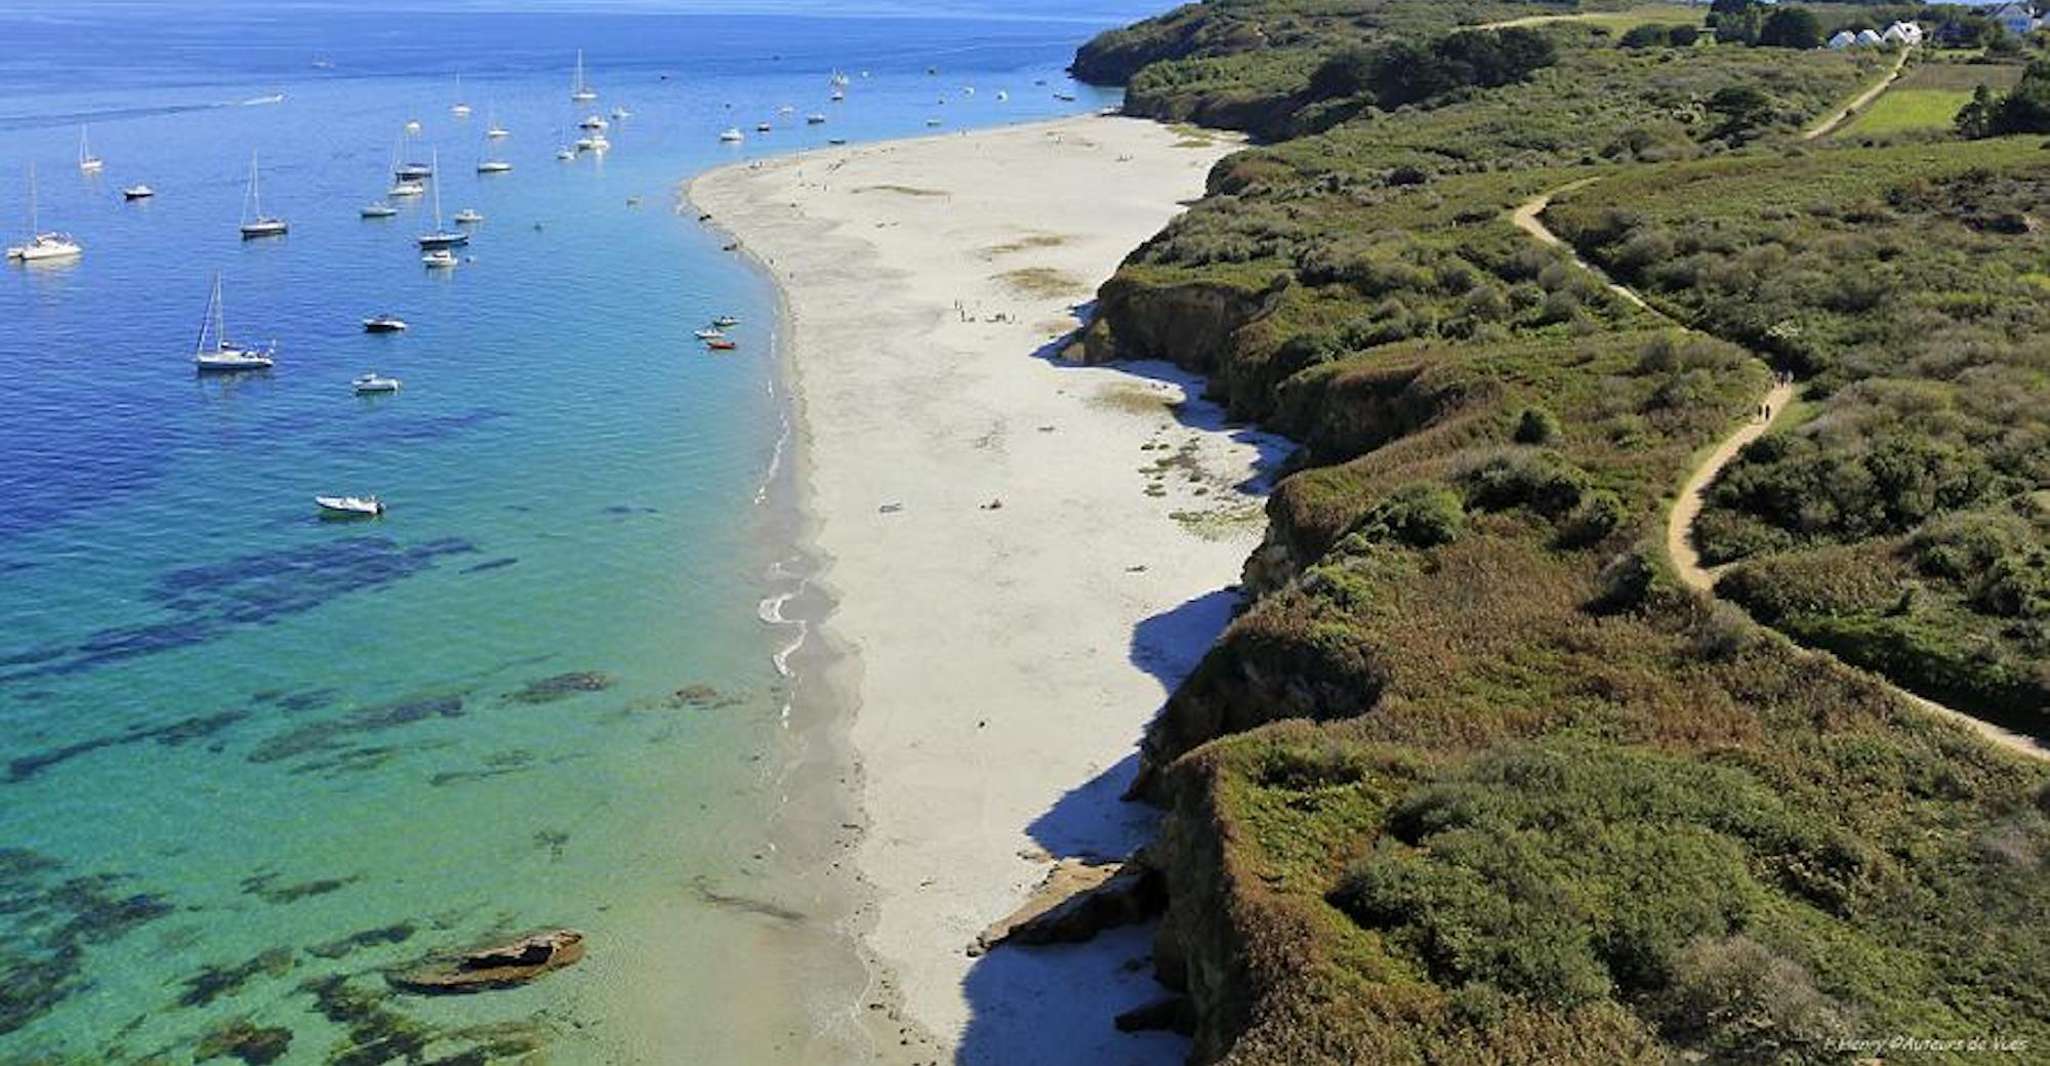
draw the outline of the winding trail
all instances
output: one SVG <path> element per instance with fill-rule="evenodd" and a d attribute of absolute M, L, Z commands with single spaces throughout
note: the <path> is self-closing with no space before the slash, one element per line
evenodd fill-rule
<path fill-rule="evenodd" d="M 1675 571 L 1687 588 L 1715 600 L 1715 581 L 1725 567 L 1705 568 L 1691 536 L 1693 526 L 1705 506 L 1708 489 L 1745 446 L 1760 437 L 1782 418 L 1797 394 L 1797 385 L 1790 382 L 1776 384 L 1760 397 L 1757 404 L 1766 405 L 1770 417 L 1750 419 L 1718 444 L 1686 478 L 1668 514 L 1664 548 Z M 1913 693 L 1871 672 L 1842 664 L 1876 679 L 1898 697 L 1923 711 L 1959 722 L 1997 746 L 2031 758 L 2050 761 L 2050 749 L 2033 737 L 2011 731 Z M 1545 191 L 1518 205 L 1510 215 L 1515 225 L 1543 244 L 1572 249 L 1543 223 L 1541 215 L 1555 197 L 1591 184 L 1600 178 L 1588 177 Z M 1637 306 L 1678 324 L 1676 320 L 1647 304 L 1637 293 L 1618 283 L 1574 252 L 1574 261 Z M 1891 77 L 1849 105 L 1848 112 L 1876 95 L 1893 81 Z M 1833 654 L 1794 643 L 1803 654 L 1835 660 Z"/>
<path fill-rule="evenodd" d="M 1802 140 L 1811 141 L 1827 135 L 1833 132 L 1894 84 L 1900 77 L 1910 53 L 1911 48 L 1902 48 L 1887 75 L 1877 83 L 1868 88 L 1837 111 L 1803 133 Z"/>

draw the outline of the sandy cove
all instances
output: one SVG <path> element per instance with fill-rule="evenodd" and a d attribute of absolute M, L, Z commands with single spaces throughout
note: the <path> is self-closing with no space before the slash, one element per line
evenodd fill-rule
<path fill-rule="evenodd" d="M 1145 966 L 1148 932 L 1125 929 L 1079 949 L 1001 948 L 979 959 L 965 951 L 984 927 L 1023 904 L 1059 856 L 1122 856 L 1143 839 L 1151 814 L 1116 799 L 1130 779 L 1139 731 L 1229 618 L 1240 565 L 1261 534 L 1260 499 L 1281 441 L 1224 424 L 1194 378 L 1162 363 L 1078 368 L 1052 353 L 1098 284 L 1201 190 L 1206 172 L 1234 143 L 1134 119 L 1094 116 L 834 150 L 721 169 L 697 179 L 687 195 L 771 271 L 786 295 L 807 507 L 835 606 L 825 628 L 848 656 L 858 706 L 851 728 L 867 828 L 855 856 L 874 897 L 865 938 L 888 986 L 879 994 L 911 1024 L 912 1059 L 1017 1063 L 1178 1062 L 1185 1046 L 1176 1037 L 1116 1033 L 1111 1015 L 1159 995 Z"/>

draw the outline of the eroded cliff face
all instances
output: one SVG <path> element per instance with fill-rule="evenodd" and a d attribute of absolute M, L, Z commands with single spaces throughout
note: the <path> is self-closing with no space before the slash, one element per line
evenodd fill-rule
<path fill-rule="evenodd" d="M 1239 332 L 1271 312 L 1288 283 L 1285 277 L 1259 290 L 1209 282 L 1155 283 L 1122 272 L 1100 287 L 1095 314 L 1083 337 L 1082 358 L 1093 365 L 1121 359 L 1151 359 L 1168 361 L 1189 370 L 1214 377 L 1229 366 L 1240 346 Z"/>

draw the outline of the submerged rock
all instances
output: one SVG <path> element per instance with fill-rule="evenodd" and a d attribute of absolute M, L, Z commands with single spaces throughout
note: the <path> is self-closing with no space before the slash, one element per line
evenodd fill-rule
<path fill-rule="evenodd" d="M 392 984 L 401 990 L 423 994 L 460 993 L 507 988 L 530 982 L 552 971 L 574 964 L 584 957 L 583 933 L 569 929 L 554 929 L 524 935 L 509 942 L 495 944 L 427 962 L 407 972 L 389 977 Z"/>

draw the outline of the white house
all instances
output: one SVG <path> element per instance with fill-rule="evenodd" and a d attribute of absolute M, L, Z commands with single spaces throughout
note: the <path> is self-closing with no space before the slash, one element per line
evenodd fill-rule
<path fill-rule="evenodd" d="M 2036 16 L 2030 4 L 2011 0 L 1987 11 L 1986 15 L 2010 33 L 2018 36 L 2026 34 L 2038 27 L 2040 21 Z"/>
<path fill-rule="evenodd" d="M 1857 45 L 1875 47 L 1880 46 L 1884 43 L 1882 37 L 1872 29 L 1868 28 L 1858 32 L 1856 39 Z"/>
<path fill-rule="evenodd" d="M 1918 23 L 1898 21 L 1888 27 L 1881 35 L 1884 41 L 1894 44 L 1912 46 L 1920 44 L 1923 38 L 1923 33 Z"/>
<path fill-rule="evenodd" d="M 1841 30 L 1829 39 L 1825 44 L 1829 49 L 1840 50 L 1849 48 L 1857 43 L 1857 36 L 1849 30 Z"/>

